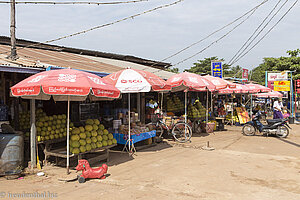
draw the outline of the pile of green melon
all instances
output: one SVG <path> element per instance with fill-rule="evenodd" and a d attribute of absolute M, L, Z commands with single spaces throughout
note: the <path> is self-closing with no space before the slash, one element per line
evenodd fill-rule
<path fill-rule="evenodd" d="M 66 137 L 67 131 L 67 121 L 66 116 L 65 114 L 59 115 L 48 116 L 41 111 L 38 111 L 37 114 L 36 118 L 37 120 L 36 124 L 37 136 L 37 141 L 43 141 L 61 138 Z M 71 131 L 73 126 L 74 127 L 73 123 L 70 123 L 70 129 Z"/>
<path fill-rule="evenodd" d="M 70 134 L 70 151 L 74 154 L 83 153 L 87 151 L 90 151 L 97 148 L 108 146 L 115 144 L 117 144 L 117 140 L 113 138 L 113 134 L 109 133 L 107 129 L 105 129 L 104 125 L 99 123 L 101 122 L 97 119 L 89 119 L 85 121 L 85 126 L 77 127 L 73 128 Z"/>

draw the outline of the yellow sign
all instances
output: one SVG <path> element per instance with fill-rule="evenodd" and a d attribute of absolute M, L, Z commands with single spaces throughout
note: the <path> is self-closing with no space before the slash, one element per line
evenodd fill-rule
<path fill-rule="evenodd" d="M 274 90 L 277 91 L 290 91 L 290 81 L 274 81 Z"/>

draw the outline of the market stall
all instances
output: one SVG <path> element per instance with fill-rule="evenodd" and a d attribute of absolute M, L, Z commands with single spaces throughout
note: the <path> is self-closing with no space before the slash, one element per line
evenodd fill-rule
<path fill-rule="evenodd" d="M 67 173 L 69 173 L 70 142 L 70 101 L 84 101 L 88 97 L 92 100 L 115 99 L 120 97 L 120 91 L 113 86 L 104 82 L 97 76 L 93 74 L 81 71 L 70 69 L 63 69 L 59 70 L 55 70 L 42 72 L 29 77 L 26 79 L 20 82 L 11 88 L 12 95 L 15 97 L 20 97 L 29 99 L 48 100 L 52 97 L 56 101 L 68 101 L 67 111 L 67 115 L 64 123 L 56 121 L 57 124 L 63 124 L 66 129 L 66 138 L 67 144 L 66 151 L 62 154 L 66 154 L 67 162 Z M 31 150 L 35 152 L 36 135 L 35 116 L 33 116 L 34 120 L 31 126 Z M 49 126 L 46 116 L 40 122 Z M 32 101 L 32 110 L 31 114 L 35 114 L 34 107 L 35 109 L 34 101 Z M 76 138 L 81 133 L 76 131 Z M 55 128 L 55 132 L 58 131 L 58 127 L 52 127 Z M 47 117 L 50 122 L 52 117 Z M 47 128 L 48 131 L 53 131 Z"/>
<path fill-rule="evenodd" d="M 206 92 L 206 115 L 205 113 L 206 119 L 206 124 L 208 121 L 208 92 L 211 91 L 211 92 L 216 90 L 216 88 L 213 84 L 213 83 L 199 75 L 187 72 L 182 72 L 184 73 L 177 74 L 169 78 L 167 81 L 172 87 L 172 92 L 175 92 L 184 91 L 184 102 L 185 102 L 184 106 L 185 110 L 184 111 L 185 123 L 188 123 L 188 100 L 187 95 L 188 91 L 201 92 L 203 93 Z M 201 112 L 198 112 L 200 111 L 195 109 L 198 109 L 191 104 L 190 105 L 190 110 L 192 114 L 189 115 L 192 117 L 196 117 L 190 119 L 194 121 L 192 122 L 198 122 L 202 120 L 197 117 L 202 116 L 197 113 L 202 113 L 203 108 L 202 104 L 199 108 L 201 108 Z M 194 126 L 197 123 L 193 123 Z"/>
<path fill-rule="evenodd" d="M 171 90 L 171 86 L 162 79 L 152 73 L 140 70 L 132 69 L 126 69 L 111 74 L 103 78 L 104 80 L 113 85 L 121 91 L 121 93 L 126 93 L 128 96 L 128 123 L 125 125 L 119 127 L 119 134 L 123 134 L 123 138 L 126 138 L 126 134 L 128 137 L 127 141 L 126 139 L 125 148 L 128 144 L 128 151 L 133 153 L 134 149 L 134 144 L 138 141 L 133 139 L 131 135 L 133 135 L 137 132 L 143 135 L 143 133 L 138 131 L 133 130 L 136 128 L 136 124 L 132 122 L 131 109 L 131 99 L 130 97 L 132 93 L 141 93 L 153 91 L 154 92 L 167 92 Z M 139 127 L 146 128 L 142 123 Z M 144 131 L 147 132 L 149 131 Z"/>

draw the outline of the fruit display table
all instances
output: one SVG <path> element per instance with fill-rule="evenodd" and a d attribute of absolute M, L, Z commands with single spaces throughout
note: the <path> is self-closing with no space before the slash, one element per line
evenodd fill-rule
<path fill-rule="evenodd" d="M 156 135 L 156 130 L 152 130 L 154 131 L 151 131 L 143 133 L 131 135 L 132 142 L 135 143 L 140 142 L 140 141 L 155 137 Z M 118 144 L 126 144 L 126 143 L 128 139 L 128 134 L 114 133 L 113 134 L 114 138 L 116 139 Z"/>
<path fill-rule="evenodd" d="M 107 160 L 105 161 L 109 162 L 109 152 L 112 147 L 116 146 L 116 144 L 113 144 L 113 145 L 102 147 L 90 150 L 83 153 L 76 154 L 72 154 L 70 153 L 69 157 L 71 158 L 77 156 L 78 160 L 82 159 L 82 156 L 89 153 L 96 153 L 100 152 L 104 153 L 101 157 L 97 157 L 98 160 Z M 50 150 L 45 148 L 44 150 L 45 158 L 45 166 L 47 163 L 47 159 L 49 156 L 53 156 L 57 158 L 67 158 L 67 154 L 66 149 L 65 147 L 62 148 Z"/>

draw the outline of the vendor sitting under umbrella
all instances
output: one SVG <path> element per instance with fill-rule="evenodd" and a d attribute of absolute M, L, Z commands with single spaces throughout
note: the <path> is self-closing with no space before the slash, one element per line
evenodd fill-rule
<path fill-rule="evenodd" d="M 283 110 L 282 98 L 277 98 L 273 105 L 274 112 L 273 110 L 274 113 L 273 114 L 273 119 L 283 119 L 282 108 Z"/>

